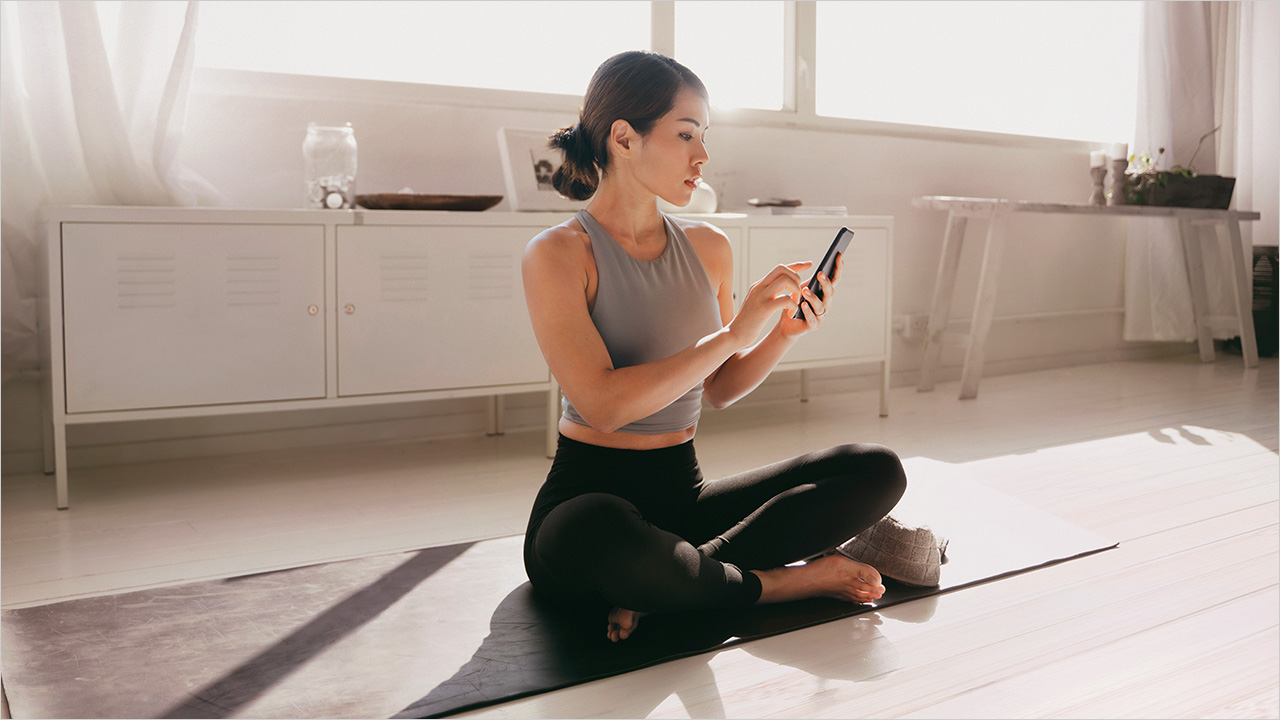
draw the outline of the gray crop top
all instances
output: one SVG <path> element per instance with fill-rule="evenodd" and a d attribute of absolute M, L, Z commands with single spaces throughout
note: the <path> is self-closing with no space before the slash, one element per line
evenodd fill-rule
<path fill-rule="evenodd" d="M 667 245 L 662 255 L 651 261 L 637 260 L 620 247 L 585 209 L 575 215 L 590 237 L 598 276 L 597 294 L 591 317 L 605 344 L 615 369 L 659 360 L 677 353 L 723 327 L 718 302 L 705 269 L 684 232 L 670 217 L 663 216 L 667 234 Z M 697 385 L 656 413 L 619 428 L 620 433 L 655 434 L 684 430 L 696 424 L 700 414 L 703 384 L 700 380 Z M 582 425 L 588 425 L 565 397 L 562 403 L 563 417 Z"/>

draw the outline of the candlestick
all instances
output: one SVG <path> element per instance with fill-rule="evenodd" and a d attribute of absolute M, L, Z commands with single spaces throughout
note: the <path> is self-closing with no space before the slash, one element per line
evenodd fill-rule
<path fill-rule="evenodd" d="M 1110 206 L 1125 205 L 1127 201 L 1125 194 L 1127 179 L 1125 172 L 1128 165 L 1128 160 L 1123 158 L 1114 158 L 1111 162 L 1110 178 L 1106 204 Z"/>
<path fill-rule="evenodd" d="M 1107 156 L 1105 152 L 1106 151 L 1099 150 L 1090 152 L 1090 167 L 1105 167 Z"/>
<path fill-rule="evenodd" d="M 1106 202 L 1106 195 L 1104 182 L 1107 174 L 1107 168 L 1101 164 L 1090 168 L 1090 171 L 1093 183 L 1093 188 L 1088 203 L 1094 205 L 1104 205 Z"/>

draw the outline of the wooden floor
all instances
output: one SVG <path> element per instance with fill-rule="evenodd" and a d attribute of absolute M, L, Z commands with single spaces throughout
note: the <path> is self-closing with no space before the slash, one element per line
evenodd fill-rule
<path fill-rule="evenodd" d="M 898 451 L 910 473 L 968 477 L 1121 543 L 1119 549 L 989 584 L 475 712 L 483 717 L 1077 717 L 1277 717 L 1280 713 L 1277 362 L 1265 357 L 1259 370 L 1244 371 L 1238 356 L 1203 365 L 1189 355 L 1160 360 L 1084 366 L 984 379 L 977 400 L 957 401 L 955 382 L 923 395 L 908 387 L 891 391 L 891 417 L 878 418 L 876 393 L 840 394 L 799 402 L 749 404 L 705 415 L 697 444 L 707 476 L 723 475 L 841 441 L 882 442 Z M 517 533 L 548 464 L 537 432 L 412 444 L 331 447 L 320 450 L 75 470 L 71 511 L 55 512 L 52 481 L 44 476 L 5 477 L 2 487 L 2 604 L 7 607 Z"/>

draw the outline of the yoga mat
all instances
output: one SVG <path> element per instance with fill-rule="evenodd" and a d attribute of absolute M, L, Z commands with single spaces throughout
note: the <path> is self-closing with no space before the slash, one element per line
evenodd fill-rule
<path fill-rule="evenodd" d="M 876 609 L 824 599 L 763 606 L 732 613 L 694 613 L 646 616 L 631 638 L 615 645 L 604 638 L 605 618 L 548 607 L 532 595 L 521 565 L 521 536 L 308 566 L 275 572 L 73 600 L 2 612 L 3 680 L 13 717 L 435 717 L 572 685 Z M 934 595 L 1114 547 L 1112 542 L 963 478 L 952 466 L 916 459 L 907 463 L 911 486 L 895 514 L 912 523 L 924 521 L 950 540 L 940 588 L 913 588 L 889 583 L 880 607 Z"/>

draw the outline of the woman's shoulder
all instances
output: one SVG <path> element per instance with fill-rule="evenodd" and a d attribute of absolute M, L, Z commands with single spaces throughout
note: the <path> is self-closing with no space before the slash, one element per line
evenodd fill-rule
<path fill-rule="evenodd" d="M 718 257 L 731 256 L 731 248 L 729 238 L 721 229 L 705 221 L 689 219 L 671 215 L 667 215 L 684 233 L 700 257 Z"/>
<path fill-rule="evenodd" d="M 722 230 L 707 222 L 669 214 L 665 216 L 671 220 L 692 240 L 698 239 L 713 242 L 721 240 L 728 242 L 727 236 Z"/>
<path fill-rule="evenodd" d="M 693 249 L 706 269 L 714 276 L 725 278 L 732 278 L 732 266 L 733 262 L 732 249 L 728 236 L 721 230 L 708 222 L 667 215 L 684 233 Z"/>
<path fill-rule="evenodd" d="M 542 231 L 531 239 L 526 248 L 526 257 L 535 256 L 551 255 L 561 258 L 573 257 L 585 251 L 589 246 L 590 240 L 584 228 L 575 219 L 571 219 Z"/>

